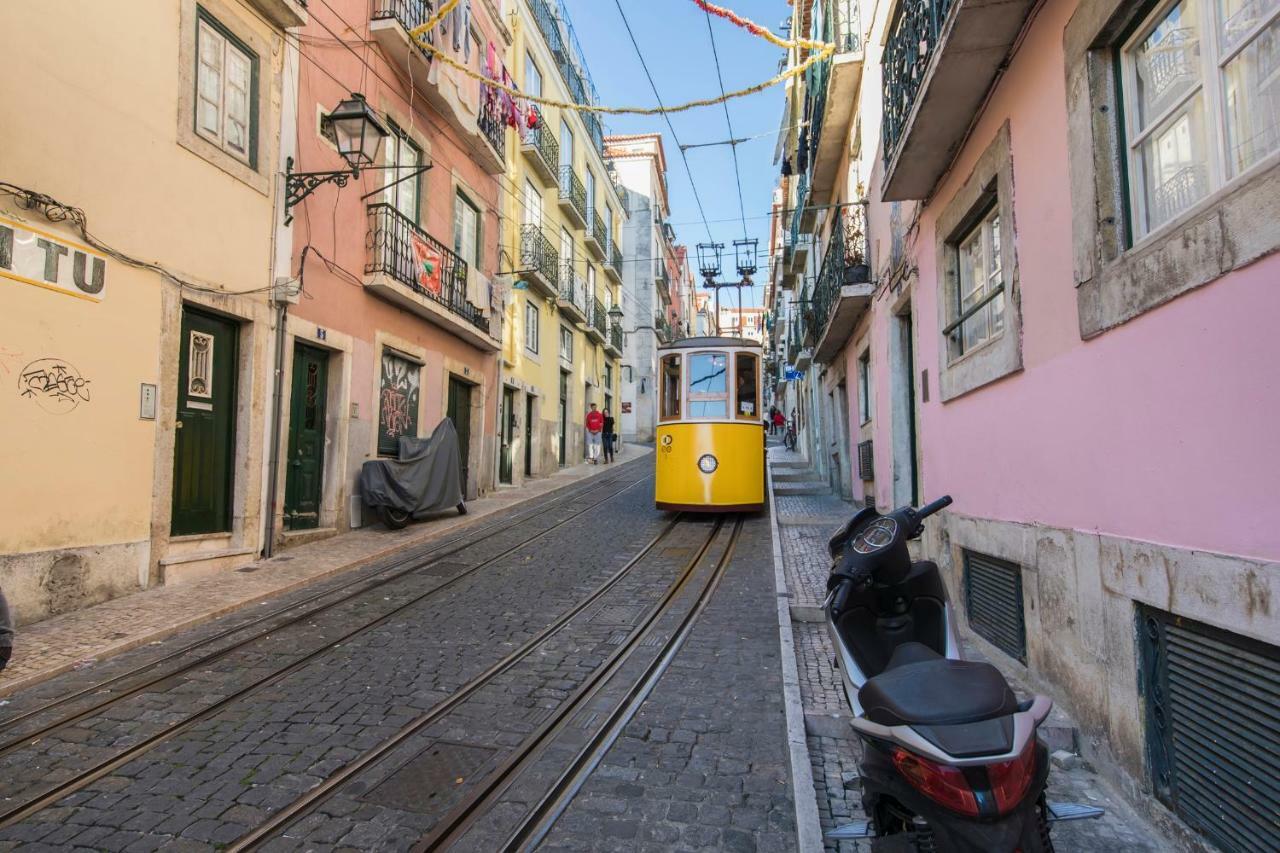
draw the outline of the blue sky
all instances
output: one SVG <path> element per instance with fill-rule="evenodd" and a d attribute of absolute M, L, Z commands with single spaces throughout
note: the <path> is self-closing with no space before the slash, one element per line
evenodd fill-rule
<path fill-rule="evenodd" d="M 620 0 L 665 105 L 720 94 L 705 13 L 689 0 Z M 760 254 L 755 289 L 743 292 L 744 305 L 759 304 L 765 274 L 771 193 L 778 172 L 772 161 L 782 104 L 782 86 L 728 102 L 735 137 L 757 137 L 737 146 L 747 236 L 759 239 Z M 654 97 L 613 0 L 564 0 L 602 103 L 609 105 L 654 105 Z M 733 275 L 732 241 L 743 237 L 733 160 L 728 146 L 689 149 L 686 153 L 713 239 L 726 245 L 725 273 Z M 679 241 L 691 247 L 708 240 L 680 153 L 661 116 L 606 116 L 607 133 L 662 132 L 668 161 L 668 181 L 672 204 L 671 220 Z M 726 92 L 757 83 L 776 74 L 783 51 L 720 18 L 711 17 Z M 689 145 L 730 139 L 723 107 L 717 106 L 670 115 L 681 144 Z M 718 3 L 775 31 L 791 11 L 785 0 L 722 0 Z"/>

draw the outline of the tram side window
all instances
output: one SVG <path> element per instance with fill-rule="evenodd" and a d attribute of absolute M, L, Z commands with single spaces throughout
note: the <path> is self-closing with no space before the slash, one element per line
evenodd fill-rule
<path fill-rule="evenodd" d="M 736 418 L 746 420 L 756 420 L 760 418 L 757 402 L 758 375 L 757 358 L 753 353 L 739 352 L 735 356 L 736 390 Z"/>
<path fill-rule="evenodd" d="M 661 373 L 662 377 L 661 396 L 661 421 L 678 420 L 681 415 L 680 399 L 681 385 L 680 355 L 669 355 L 662 359 Z"/>
<path fill-rule="evenodd" d="M 727 418 L 729 405 L 727 382 L 728 356 L 724 353 L 698 353 L 688 357 L 689 393 L 688 418 Z"/>

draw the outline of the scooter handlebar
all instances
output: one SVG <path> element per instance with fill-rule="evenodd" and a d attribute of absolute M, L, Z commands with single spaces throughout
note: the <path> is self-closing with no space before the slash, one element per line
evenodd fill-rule
<path fill-rule="evenodd" d="M 921 520 L 943 509 L 953 503 L 952 497 L 948 495 L 944 495 L 938 499 L 916 510 L 916 517 Z"/>

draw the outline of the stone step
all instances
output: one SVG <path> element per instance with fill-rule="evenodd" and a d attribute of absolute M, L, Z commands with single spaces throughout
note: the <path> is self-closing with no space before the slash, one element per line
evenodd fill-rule
<path fill-rule="evenodd" d="M 807 469 L 810 467 L 808 462 L 803 459 L 778 459 L 774 458 L 770 463 L 775 470 L 782 469 Z"/>
<path fill-rule="evenodd" d="M 832 494 L 828 483 L 821 481 L 806 481 L 790 483 L 774 483 L 774 494 L 778 496 L 823 495 Z"/>
<path fill-rule="evenodd" d="M 780 471 L 774 471 L 773 478 L 775 482 L 812 482 L 818 480 L 818 476 L 817 472 L 810 469 L 787 469 Z"/>

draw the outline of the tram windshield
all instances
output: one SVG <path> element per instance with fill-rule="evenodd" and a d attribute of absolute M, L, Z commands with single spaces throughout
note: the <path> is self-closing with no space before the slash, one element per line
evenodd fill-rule
<path fill-rule="evenodd" d="M 728 418 L 728 399 L 727 380 L 728 358 L 726 353 L 715 352 L 694 354 L 688 357 L 688 418 Z"/>
<path fill-rule="evenodd" d="M 757 405 L 757 358 L 754 354 L 746 352 L 737 352 L 735 356 L 736 390 L 736 418 L 744 420 L 755 420 L 760 417 Z"/>

